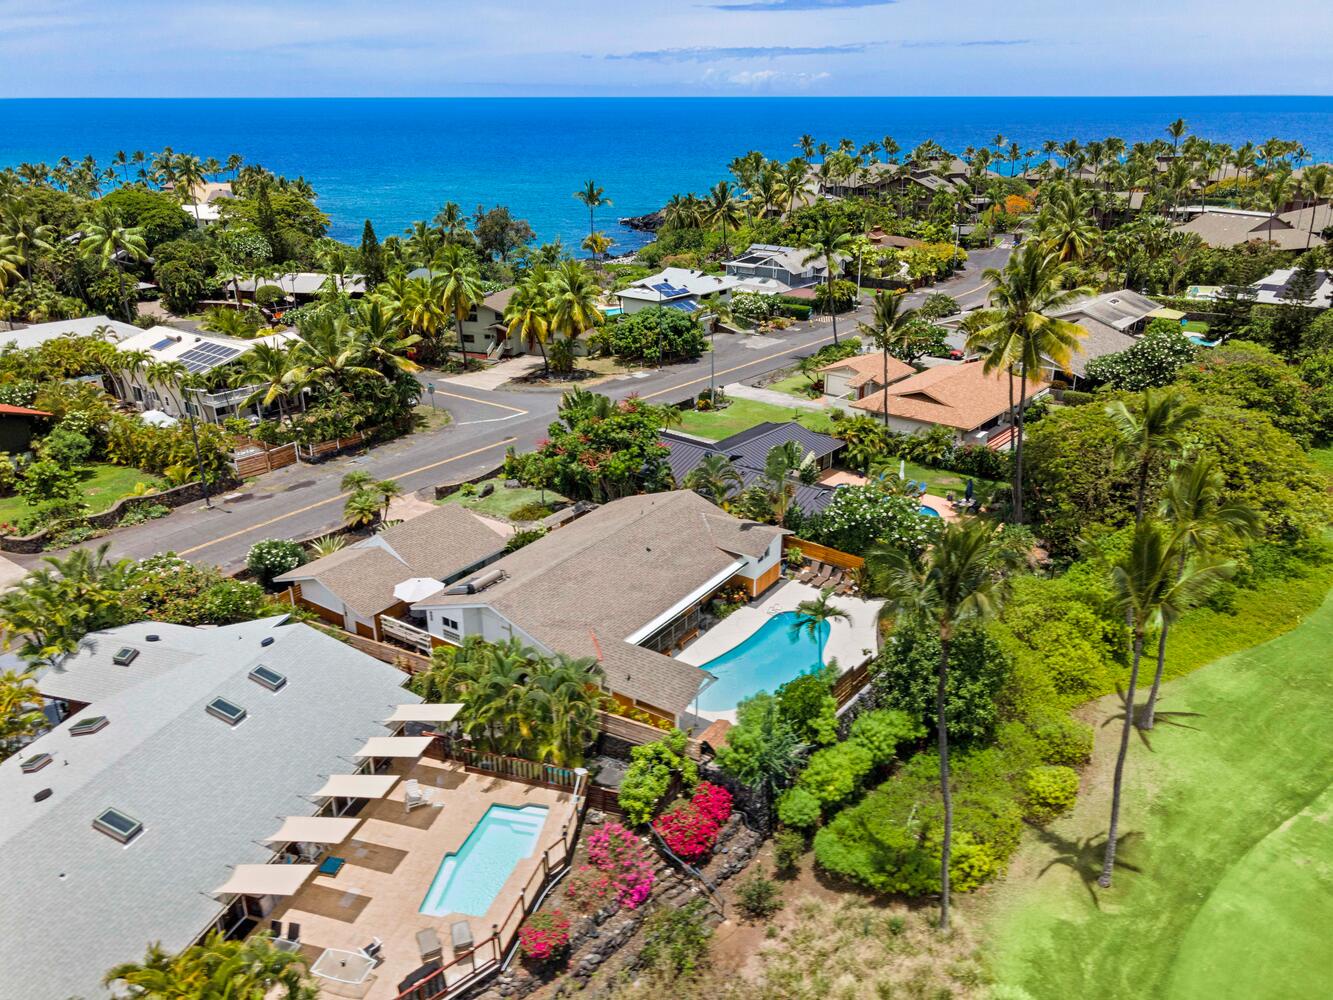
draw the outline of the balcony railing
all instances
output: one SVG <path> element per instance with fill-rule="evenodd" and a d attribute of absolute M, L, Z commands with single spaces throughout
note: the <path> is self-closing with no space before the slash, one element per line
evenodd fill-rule
<path fill-rule="evenodd" d="M 388 617 L 381 617 L 380 622 L 381 631 L 384 636 L 429 654 L 432 647 L 431 634 L 425 630 L 401 620 Z"/>

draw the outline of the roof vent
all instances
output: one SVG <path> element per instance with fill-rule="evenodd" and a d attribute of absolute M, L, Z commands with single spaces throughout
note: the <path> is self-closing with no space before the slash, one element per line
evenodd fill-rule
<path fill-rule="evenodd" d="M 53 793 L 51 788 L 48 787 L 40 790 L 34 794 L 33 798 L 34 802 L 41 802 L 51 797 Z"/>
<path fill-rule="evenodd" d="M 93 828 L 107 835 L 123 844 L 127 844 L 142 831 L 143 825 L 140 821 L 114 808 L 107 808 L 93 820 Z"/>
<path fill-rule="evenodd" d="M 276 692 L 283 688 L 287 682 L 286 676 L 262 664 L 256 666 L 248 675 L 249 679 L 272 691 Z"/>
<path fill-rule="evenodd" d="M 113 663 L 119 666 L 128 666 L 139 655 L 139 651 L 132 647 L 123 647 L 116 652 L 113 656 Z"/>
<path fill-rule="evenodd" d="M 274 637 L 270 636 L 262 639 L 260 643 L 261 647 L 268 647 L 274 643 Z"/>
<path fill-rule="evenodd" d="M 109 723 L 109 718 L 100 715 L 83 719 L 73 725 L 70 730 L 70 735 L 77 737 L 95 734 L 105 728 Z"/>
<path fill-rule="evenodd" d="M 247 713 L 245 709 L 223 698 L 218 697 L 209 702 L 205 707 L 208 713 L 232 726 L 236 725 L 244 719 Z"/>
<path fill-rule="evenodd" d="M 160 636 L 156 634 L 150 634 L 145 637 L 146 641 L 151 642 L 157 642 L 160 640 Z"/>
<path fill-rule="evenodd" d="M 53 761 L 52 755 L 48 753 L 38 753 L 23 760 L 20 766 L 22 773 L 27 774 L 36 773 Z"/>

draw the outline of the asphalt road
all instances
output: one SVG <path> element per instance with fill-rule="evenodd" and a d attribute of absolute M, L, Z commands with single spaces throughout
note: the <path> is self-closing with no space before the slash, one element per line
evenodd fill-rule
<path fill-rule="evenodd" d="M 240 499 L 192 504 L 158 520 L 116 531 L 87 545 L 110 543 L 111 555 L 139 558 L 166 550 L 231 571 L 242 564 L 251 545 L 267 537 L 304 538 L 341 525 L 344 495 L 338 487 L 343 474 L 356 468 L 379 479 L 395 479 L 406 492 L 427 491 L 439 483 L 468 478 L 499 465 L 508 447 L 529 451 L 545 435 L 563 391 L 560 387 L 488 390 L 442 383 L 439 373 L 422 372 L 420 378 L 436 382 L 436 403 L 450 411 L 454 422 L 435 431 L 416 433 L 355 455 L 342 456 L 317 465 L 296 465 L 257 478 Z M 752 379 L 791 363 L 832 341 L 832 325 L 826 320 L 797 325 L 772 337 L 716 336 L 713 357 L 600 383 L 594 390 L 619 399 L 634 394 L 655 402 L 678 403 L 708 387 L 712 362 L 718 385 Z M 936 290 L 953 295 L 965 309 L 983 303 L 988 289 L 979 276 L 986 267 L 1002 265 L 1008 250 L 973 251 L 967 269 L 948 281 L 910 296 L 913 305 Z M 854 333 L 857 321 L 865 318 L 865 309 L 838 320 L 839 336 Z M 41 556 L 10 556 L 29 566 Z"/>

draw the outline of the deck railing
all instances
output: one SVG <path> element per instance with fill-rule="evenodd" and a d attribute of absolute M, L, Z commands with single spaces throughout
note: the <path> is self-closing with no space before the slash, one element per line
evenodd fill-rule
<path fill-rule="evenodd" d="M 438 734 L 426 750 L 426 756 L 442 760 L 452 760 L 464 765 L 466 770 L 530 784 L 537 784 L 559 789 L 573 789 L 578 783 L 578 776 L 574 769 L 478 750 L 454 738 Z"/>

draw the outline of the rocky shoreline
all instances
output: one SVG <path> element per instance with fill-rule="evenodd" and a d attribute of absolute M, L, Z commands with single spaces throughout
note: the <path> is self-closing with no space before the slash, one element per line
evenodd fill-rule
<path fill-rule="evenodd" d="M 650 233 L 655 233 L 663 226 L 665 219 L 665 215 L 663 209 L 648 214 L 631 217 L 623 217 L 618 219 L 619 224 L 633 230 Z"/>

